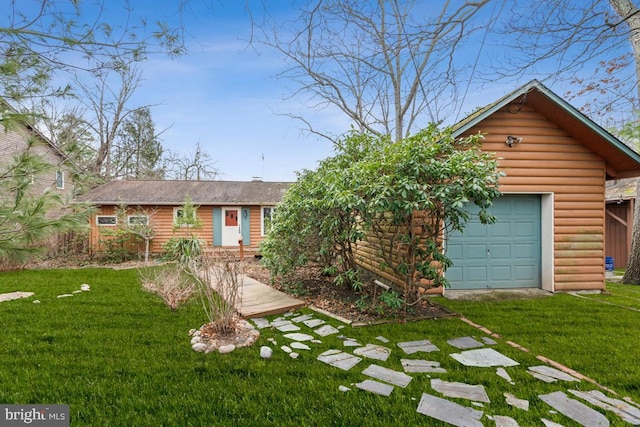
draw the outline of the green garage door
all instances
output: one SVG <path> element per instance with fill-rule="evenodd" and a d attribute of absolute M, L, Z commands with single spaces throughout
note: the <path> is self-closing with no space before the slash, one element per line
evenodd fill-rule
<path fill-rule="evenodd" d="M 505 195 L 494 200 L 490 213 L 496 217 L 496 222 L 491 225 L 482 225 L 476 215 L 467 225 L 463 232 L 454 232 L 449 235 L 447 241 L 447 254 L 454 264 L 446 273 L 452 289 L 523 288 L 540 288 L 541 253 L 540 246 L 541 231 L 540 220 L 541 212 L 540 195 Z M 470 211 L 477 212 L 478 208 L 470 203 Z"/>

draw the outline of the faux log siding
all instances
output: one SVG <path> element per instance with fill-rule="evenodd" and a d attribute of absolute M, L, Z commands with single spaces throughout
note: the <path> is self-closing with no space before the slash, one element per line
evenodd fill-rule
<path fill-rule="evenodd" d="M 482 150 L 495 153 L 501 168 L 507 175 L 501 179 L 501 192 L 506 193 L 554 193 L 554 268 L 555 290 L 604 289 L 604 252 L 605 162 L 563 130 L 527 105 L 514 114 L 504 110 L 498 111 L 467 133 L 472 134 L 482 132 L 485 136 L 482 146 Z M 362 241 L 358 246 L 358 263 L 393 283 L 402 284 L 399 279 L 380 269 L 375 246 Z M 508 135 L 523 137 L 522 143 L 509 147 L 504 143 Z"/>
<path fill-rule="evenodd" d="M 587 149 L 565 131 L 528 106 L 524 106 L 519 112 L 512 114 L 505 110 L 498 111 L 468 133 L 481 132 L 486 135 L 483 144 L 483 150 L 497 153 L 500 166 L 507 175 L 501 179 L 501 191 L 505 193 L 529 192 L 534 193 L 554 193 L 554 268 L 555 290 L 590 289 L 602 289 L 604 285 L 604 212 L 605 203 L 604 188 L 605 166 L 604 161 Z M 522 142 L 510 148 L 504 143 L 508 134 L 524 138 Z"/>
<path fill-rule="evenodd" d="M 149 212 L 156 211 L 151 220 L 156 230 L 156 235 L 151 244 L 150 250 L 154 253 L 159 253 L 163 252 L 163 245 L 171 238 L 177 236 L 187 236 L 193 233 L 206 241 L 207 247 L 213 247 L 213 206 L 200 206 L 197 214 L 201 221 L 202 228 L 195 230 L 186 229 L 182 230 L 173 230 L 173 214 L 174 206 L 145 207 L 142 208 Z M 250 206 L 250 244 L 245 246 L 245 248 L 252 249 L 258 249 L 263 237 L 261 234 L 261 206 Z M 101 252 L 102 250 L 100 243 L 101 238 L 99 229 L 104 228 L 96 226 L 96 215 L 113 215 L 115 211 L 115 206 L 100 206 L 91 219 L 90 245 L 93 252 Z"/>

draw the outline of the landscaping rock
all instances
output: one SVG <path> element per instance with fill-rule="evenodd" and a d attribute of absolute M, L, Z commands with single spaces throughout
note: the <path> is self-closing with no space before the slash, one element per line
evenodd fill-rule
<path fill-rule="evenodd" d="M 522 399 L 517 398 L 516 396 L 510 393 L 504 393 L 504 395 L 506 399 L 506 403 L 517 408 L 527 411 L 529 410 L 529 404 L 530 404 L 528 400 Z"/>
<path fill-rule="evenodd" d="M 327 322 L 326 321 L 319 319 L 310 319 L 308 320 L 304 320 L 303 323 L 304 324 L 308 327 L 310 328 L 314 328 L 323 324 Z"/>
<path fill-rule="evenodd" d="M 512 385 L 515 385 L 515 383 L 512 379 L 511 377 L 506 370 L 502 367 L 498 367 L 496 371 L 496 374 L 507 381 Z"/>
<path fill-rule="evenodd" d="M 519 425 L 516 420 L 510 417 L 506 416 L 503 416 L 497 415 L 492 418 L 494 418 L 495 426 L 498 427 L 519 427 Z"/>
<path fill-rule="evenodd" d="M 462 337 L 460 338 L 451 339 L 447 341 L 448 344 L 459 349 L 470 349 L 475 348 L 484 347 L 484 344 L 478 341 L 471 337 Z"/>
<path fill-rule="evenodd" d="M 74 295 L 72 294 L 60 294 L 62 295 L 58 295 L 57 298 L 62 298 L 71 297 Z"/>
<path fill-rule="evenodd" d="M 291 353 L 292 351 L 293 350 L 289 347 L 285 345 L 283 345 L 282 347 L 281 345 L 281 350 L 285 352 L 286 353 Z"/>
<path fill-rule="evenodd" d="M 192 348 L 193 350 L 199 352 L 203 352 L 207 349 L 208 345 L 204 343 L 200 342 L 198 342 L 194 344 L 193 343 Z"/>
<path fill-rule="evenodd" d="M 530 374 L 537 378 L 542 379 L 547 382 L 552 382 L 554 381 L 549 381 L 542 378 L 543 377 L 552 378 L 550 379 L 572 382 L 580 382 L 580 380 L 564 372 L 552 367 L 542 365 L 538 366 L 529 367 L 528 370 Z"/>
<path fill-rule="evenodd" d="M 314 337 L 312 336 L 307 334 L 301 333 L 289 333 L 282 336 L 285 338 L 301 342 L 308 341 L 312 341 L 313 343 Z"/>
<path fill-rule="evenodd" d="M 362 358 L 346 353 L 342 352 L 339 350 L 332 349 L 324 352 L 317 357 L 317 360 L 346 371 L 350 370 L 354 366 L 362 360 Z"/>
<path fill-rule="evenodd" d="M 569 392 L 578 397 L 579 397 L 593 405 L 613 412 L 627 422 L 633 425 L 640 425 L 640 410 L 639 408 L 619 399 L 614 399 L 608 397 L 598 390 L 594 390 L 586 392 L 575 390 L 569 390 Z"/>
<path fill-rule="evenodd" d="M 323 337 L 334 334 L 339 332 L 340 331 L 336 328 L 330 325 L 324 325 L 314 330 L 315 333 L 320 336 Z"/>
<path fill-rule="evenodd" d="M 301 350 L 311 350 L 311 349 L 308 345 L 295 341 L 291 343 L 290 346 L 292 349 Z"/>
<path fill-rule="evenodd" d="M 338 389 L 342 392 L 347 392 L 352 390 L 348 387 L 341 385 L 340 385 Z"/>
<path fill-rule="evenodd" d="M 233 352 L 236 348 L 237 347 L 233 344 L 226 344 L 228 345 L 223 345 L 218 348 L 218 352 L 221 354 L 227 354 Z"/>
<path fill-rule="evenodd" d="M 267 346 L 262 346 L 260 349 L 260 354 L 261 358 L 268 359 L 272 357 L 273 353 L 273 349 Z"/>
<path fill-rule="evenodd" d="M 435 361 L 420 360 L 408 359 L 401 359 L 401 363 L 405 372 L 408 373 L 447 373 L 446 369 L 440 367 L 440 363 Z"/>
<path fill-rule="evenodd" d="M 290 352 L 289 355 L 291 358 L 296 359 L 299 357 L 299 353 L 295 352 Z"/>

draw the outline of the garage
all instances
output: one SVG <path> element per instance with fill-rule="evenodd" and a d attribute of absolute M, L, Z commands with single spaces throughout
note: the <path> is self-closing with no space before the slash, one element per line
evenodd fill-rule
<path fill-rule="evenodd" d="M 446 244 L 447 254 L 454 265 L 447 270 L 445 275 L 453 290 L 474 289 L 494 289 L 537 288 L 541 287 L 541 195 L 522 194 L 520 195 L 505 195 L 495 200 L 490 210 L 491 215 L 496 216 L 496 223 L 489 225 L 481 224 L 476 214 L 479 209 L 471 203 L 468 210 L 474 216 L 462 232 L 453 232 L 448 236 Z"/>

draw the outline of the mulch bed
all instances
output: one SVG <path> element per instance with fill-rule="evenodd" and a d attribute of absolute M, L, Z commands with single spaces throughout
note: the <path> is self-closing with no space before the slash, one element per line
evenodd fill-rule
<path fill-rule="evenodd" d="M 249 276 L 316 307 L 352 321 L 354 326 L 393 322 L 401 322 L 457 316 L 458 314 L 428 299 L 413 307 L 405 314 L 403 309 L 395 311 L 380 303 L 378 298 L 383 290 L 371 281 L 364 283 L 362 291 L 356 292 L 349 286 L 333 284 L 333 277 L 323 275 L 321 269 L 317 267 L 306 267 L 299 270 L 294 281 L 295 285 L 286 286 L 277 281 L 273 281 L 268 270 L 257 259 L 248 259 L 245 273 Z M 360 299 L 368 300 L 368 304 L 357 303 Z M 377 301 L 376 305 L 371 303 Z"/>

